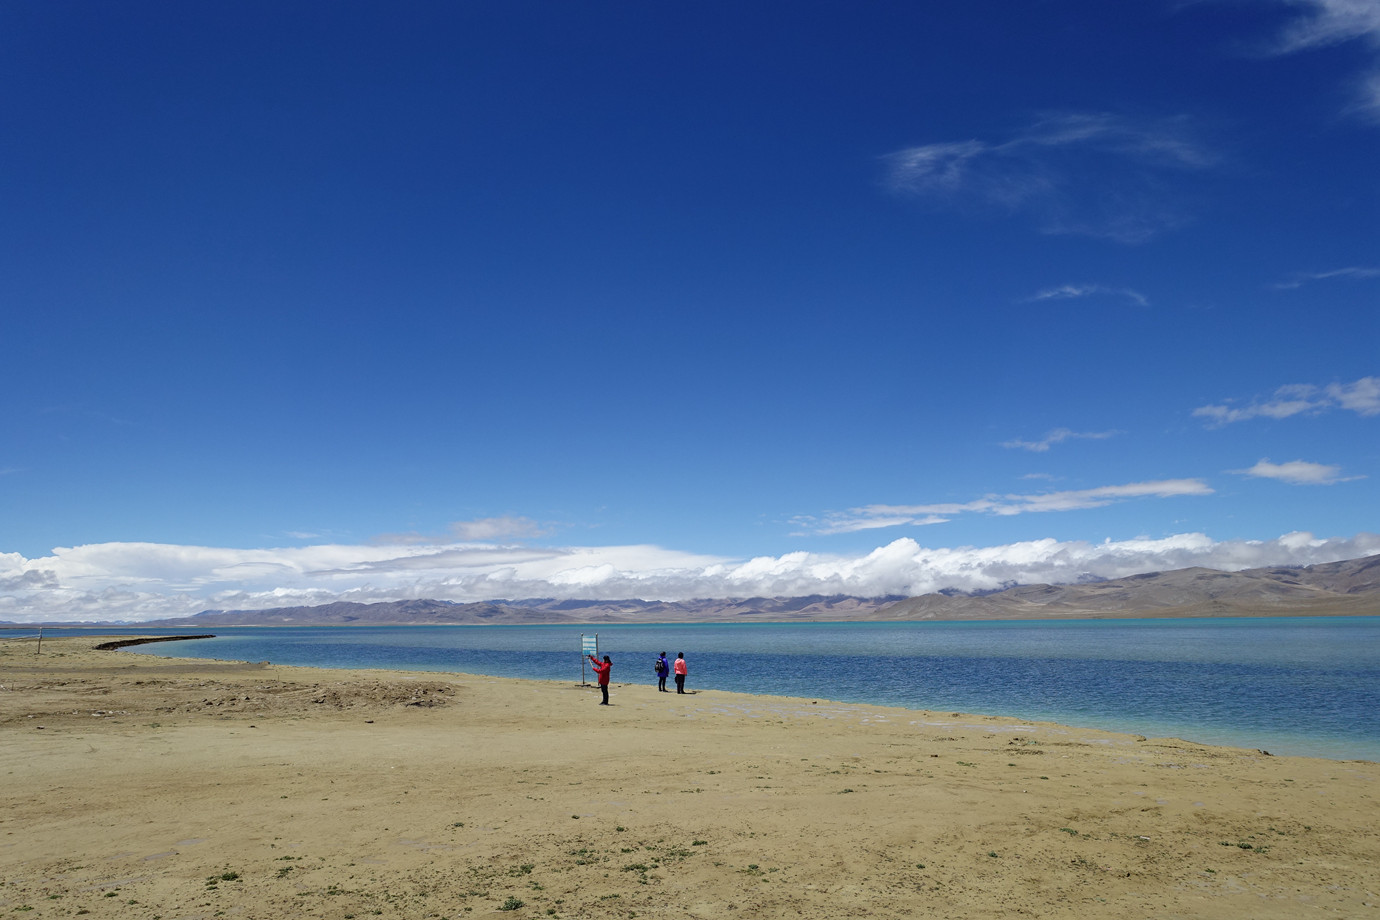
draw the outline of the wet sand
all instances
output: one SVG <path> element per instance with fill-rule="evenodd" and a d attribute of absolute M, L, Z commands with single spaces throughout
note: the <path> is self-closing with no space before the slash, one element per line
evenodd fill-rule
<path fill-rule="evenodd" d="M 632 917 L 1224 917 L 1380 916 L 1379 764 L 1290 757 L 985 716 L 703 691 L 682 696 L 615 680 L 607 708 L 593 686 L 421 672 L 335 671 L 97 651 L 95 636 L 30 642 L 0 641 L 0 777 L 4 778 L 0 844 L 0 913 L 21 917 L 273 918 Z"/>

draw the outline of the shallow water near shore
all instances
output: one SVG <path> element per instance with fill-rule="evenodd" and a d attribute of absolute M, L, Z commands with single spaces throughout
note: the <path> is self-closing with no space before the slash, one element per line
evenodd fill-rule
<path fill-rule="evenodd" d="M 447 671 L 544 680 L 588 680 L 591 676 L 580 653 L 581 637 L 597 634 L 600 653 L 612 656 L 614 683 L 655 681 L 653 662 L 657 652 L 684 653 L 690 669 L 687 689 L 769 694 L 1010 717 L 1267 750 L 1272 754 L 1380 761 L 1380 617 L 1331 617 L 962 622 L 532 626 L 236 627 L 213 629 L 217 637 L 135 649 L 147 654 L 257 661 L 299 666 Z M 188 630 L 104 629 L 105 633 L 177 635 Z M 45 635 L 90 634 L 91 630 L 49 629 Z"/>

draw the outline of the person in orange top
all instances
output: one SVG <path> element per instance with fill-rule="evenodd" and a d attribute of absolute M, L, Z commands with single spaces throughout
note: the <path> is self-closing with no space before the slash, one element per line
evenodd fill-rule
<path fill-rule="evenodd" d="M 609 705 L 609 683 L 612 664 L 610 656 L 605 655 L 601 664 L 593 655 L 588 655 L 589 659 L 593 664 L 593 669 L 596 675 L 602 695 L 601 705 Z"/>
<path fill-rule="evenodd" d="M 675 680 L 677 688 L 676 692 L 681 694 L 685 693 L 684 684 L 688 671 L 688 667 L 684 659 L 683 653 L 678 653 L 676 661 L 674 663 L 674 670 Z"/>

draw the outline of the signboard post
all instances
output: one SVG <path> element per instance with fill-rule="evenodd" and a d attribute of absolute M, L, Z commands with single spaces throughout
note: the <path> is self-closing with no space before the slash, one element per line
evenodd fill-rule
<path fill-rule="evenodd" d="M 597 633 L 590 635 L 581 634 L 581 685 L 586 686 L 585 669 L 587 658 L 592 655 L 597 658 L 598 654 L 598 642 Z"/>

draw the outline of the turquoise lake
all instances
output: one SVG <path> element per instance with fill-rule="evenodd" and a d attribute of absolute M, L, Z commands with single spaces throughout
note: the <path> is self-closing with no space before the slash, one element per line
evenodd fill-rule
<path fill-rule="evenodd" d="M 326 667 L 427 670 L 577 682 L 582 679 L 581 636 L 597 634 L 600 652 L 613 658 L 614 693 L 621 682 L 656 683 L 652 665 L 657 652 L 684 653 L 690 669 L 687 687 L 993 715 L 1268 750 L 1272 754 L 1380 761 L 1380 617 L 1341 618 L 1135 619 L 1061 621 L 757 624 L 657 624 L 602 626 L 453 626 L 214 629 L 217 638 L 147 646 L 142 653 Z M 129 628 L 101 631 L 176 635 L 179 631 Z M 51 635 L 91 630 L 46 630 Z"/>

